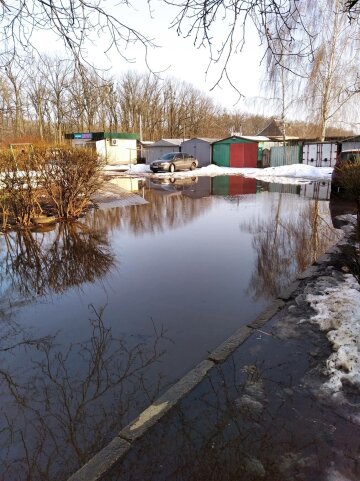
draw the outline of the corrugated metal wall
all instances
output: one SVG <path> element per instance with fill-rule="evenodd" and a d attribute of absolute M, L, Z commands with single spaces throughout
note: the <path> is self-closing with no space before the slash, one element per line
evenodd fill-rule
<path fill-rule="evenodd" d="M 270 166 L 273 167 L 287 165 L 295 164 L 300 162 L 301 156 L 301 146 L 281 146 L 279 147 L 272 147 L 270 153 Z"/>

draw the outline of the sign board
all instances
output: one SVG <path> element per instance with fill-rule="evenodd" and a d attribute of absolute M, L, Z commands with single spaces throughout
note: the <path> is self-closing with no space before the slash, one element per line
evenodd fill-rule
<path fill-rule="evenodd" d="M 92 133 L 74 133 L 74 139 L 81 139 L 92 140 Z"/>

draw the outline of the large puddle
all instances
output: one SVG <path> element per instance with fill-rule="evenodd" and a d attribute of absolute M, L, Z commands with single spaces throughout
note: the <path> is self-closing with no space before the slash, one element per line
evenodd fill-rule
<path fill-rule="evenodd" d="M 1 269 L 0 380 L 1 384 L 0 421 L 0 480 L 63 480 L 103 446 L 130 420 L 170 385 L 183 375 L 240 326 L 253 320 L 277 294 L 336 240 L 339 234 L 332 228 L 328 205 L 329 185 L 325 183 L 296 186 L 269 184 L 239 177 L 204 178 L 123 180 L 122 185 L 144 201 L 134 206 L 92 209 L 82 221 L 71 225 L 58 224 L 51 232 L 16 232 L 1 237 Z"/>

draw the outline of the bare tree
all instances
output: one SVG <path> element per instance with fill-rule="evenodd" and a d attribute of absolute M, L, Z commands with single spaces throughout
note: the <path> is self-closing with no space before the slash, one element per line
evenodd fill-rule
<path fill-rule="evenodd" d="M 100 34 L 106 42 L 105 52 L 115 48 L 125 60 L 131 60 L 125 56 L 125 47 L 138 41 L 143 46 L 146 54 L 148 47 L 154 44 L 143 34 L 122 21 L 120 15 L 115 16 L 113 7 L 106 9 L 105 2 L 92 0 L 85 2 L 81 0 L 70 0 L 62 2 L 46 2 L 42 0 L 32 0 L 24 2 L 11 2 L 6 0 L 1 3 L 0 10 L 0 64 L 7 65 L 24 51 L 33 50 L 34 46 L 33 35 L 35 31 L 52 32 L 63 40 L 65 46 L 72 54 L 78 63 L 87 62 L 85 43 L 89 40 L 95 40 Z M 123 0 L 117 6 L 123 5 L 128 8 L 128 2 Z"/>
<path fill-rule="evenodd" d="M 23 132 L 23 99 L 22 97 L 23 87 L 25 80 L 25 73 L 21 66 L 14 62 L 12 64 L 5 67 L 5 73 L 11 87 L 13 95 L 12 97 L 13 101 L 13 105 L 11 109 L 13 119 L 13 123 L 14 131 L 15 136 Z"/>
<path fill-rule="evenodd" d="M 39 65 L 43 72 L 47 74 L 48 90 L 49 102 L 52 109 L 52 117 L 54 125 L 54 138 L 56 142 L 61 142 L 62 140 L 64 124 L 67 120 L 69 114 L 71 110 L 71 105 L 69 99 L 70 76 L 72 64 L 67 60 L 63 60 L 57 57 L 52 58 L 47 56 L 45 56 L 42 60 L 41 64 Z"/>
<path fill-rule="evenodd" d="M 319 123 L 319 139 L 324 141 L 328 124 L 331 119 L 335 119 L 350 99 L 358 92 L 357 50 L 359 46 L 359 39 L 350 25 L 341 0 L 324 0 L 321 2 L 317 2 L 316 27 L 311 29 L 316 33 L 316 40 L 314 44 L 314 61 L 304 68 L 308 71 L 308 80 L 305 84 L 305 91 L 304 96 L 311 109 L 312 117 L 317 119 Z"/>

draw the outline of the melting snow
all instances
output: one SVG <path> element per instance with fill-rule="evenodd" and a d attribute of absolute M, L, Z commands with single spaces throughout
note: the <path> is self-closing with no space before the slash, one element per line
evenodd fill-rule
<path fill-rule="evenodd" d="M 149 165 L 143 164 L 131 165 L 125 174 L 150 174 L 159 177 L 172 177 L 177 178 L 207 176 L 213 177 L 215 176 L 236 175 L 259 179 L 268 182 L 295 184 L 309 183 L 314 180 L 330 180 L 333 168 L 325 167 L 315 167 L 303 164 L 297 164 L 275 167 L 271 167 L 263 169 L 257 168 L 242 168 L 220 167 L 213 164 L 190 171 L 175 172 L 174 174 L 166 173 L 151 174 Z M 120 166 L 118 170 L 123 170 L 126 166 Z M 106 170 L 112 170 L 110 165 Z"/>
<path fill-rule="evenodd" d="M 324 387 L 334 393 L 338 393 L 342 391 L 342 382 L 345 380 L 360 389 L 360 286 L 356 280 L 351 274 L 345 275 L 345 282 L 335 287 L 325 285 L 323 294 L 317 295 L 308 295 L 307 299 L 310 303 L 317 313 L 311 320 L 319 325 L 320 329 L 327 332 L 327 336 L 332 345 L 334 351 L 327 361 L 327 372 L 330 378 L 325 384 Z"/>

